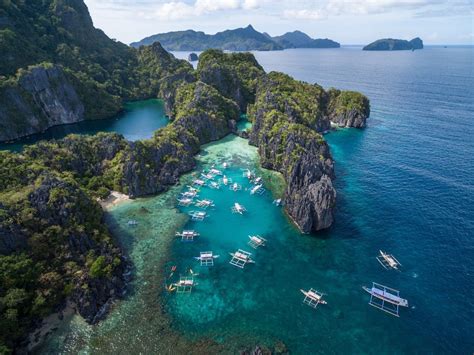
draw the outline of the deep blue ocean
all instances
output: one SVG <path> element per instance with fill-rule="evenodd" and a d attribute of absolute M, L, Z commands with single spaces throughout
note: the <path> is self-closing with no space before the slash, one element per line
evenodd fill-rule
<path fill-rule="evenodd" d="M 284 343 L 294 354 L 330 353 L 399 354 L 413 353 L 472 354 L 474 347 L 474 47 L 430 47 L 414 52 L 363 52 L 359 46 L 324 50 L 291 50 L 254 53 L 266 71 L 279 70 L 298 79 L 328 87 L 361 91 L 371 99 L 371 114 L 366 130 L 344 129 L 325 134 L 336 163 L 337 210 L 333 227 L 323 233 L 303 236 L 289 223 L 282 210 L 272 204 L 273 196 L 268 190 L 263 196 L 251 196 L 246 189 L 250 186 L 242 176 L 242 168 L 257 169 L 256 151 L 239 138 L 229 137 L 205 147 L 201 155 L 199 170 L 229 162 L 227 175 L 243 186 L 242 191 L 202 189 L 200 196 L 213 199 L 216 206 L 208 211 L 210 216 L 203 222 L 186 222 L 186 213 L 196 207 L 174 209 L 177 197 L 194 176 L 184 177 L 181 185 L 160 196 L 138 200 L 115 207 L 107 216 L 112 229 L 127 250 L 135 266 L 135 276 L 129 296 L 117 305 L 107 319 L 98 326 L 89 327 L 77 317 L 68 320 L 46 343 L 43 352 L 86 353 L 183 353 L 187 345 L 182 341 L 208 339 L 227 346 L 234 354 L 247 345 Z M 369 297 L 360 287 L 373 281 L 395 288 L 409 301 L 409 308 L 401 308 L 399 319 L 367 305 Z M 172 279 L 193 269 L 198 283 L 191 295 L 168 294 L 163 287 L 163 274 L 167 279 L 171 265 L 179 267 Z M 257 262 L 242 271 L 230 266 L 228 253 L 238 248 L 252 251 Z M 325 291 L 328 304 L 314 310 L 302 304 L 300 288 Z M 403 266 L 400 272 L 384 270 L 375 258 L 380 249 L 394 254 Z M 221 254 L 212 270 L 200 268 L 192 258 L 205 249 Z M 171 235 L 183 228 L 194 228 L 202 234 L 194 244 L 182 243 Z M 268 240 L 268 246 L 254 252 L 247 245 L 248 234 L 263 234 Z M 243 217 L 229 212 L 233 202 L 241 202 L 249 211 Z M 264 184 L 268 188 L 278 179 L 267 173 Z M 131 228 L 126 224 L 129 219 L 138 220 L 138 226 Z M 178 58 L 188 53 L 177 53 Z"/>

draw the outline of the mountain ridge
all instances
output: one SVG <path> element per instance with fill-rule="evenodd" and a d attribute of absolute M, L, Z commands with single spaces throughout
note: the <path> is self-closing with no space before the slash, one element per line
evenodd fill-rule
<path fill-rule="evenodd" d="M 130 46 L 137 48 L 143 45 L 148 45 L 158 41 L 167 51 L 199 51 L 212 48 L 217 49 L 236 51 L 242 51 L 257 50 L 262 51 L 281 50 L 291 48 L 340 48 L 339 43 L 329 39 L 314 39 L 300 31 L 288 32 L 280 36 L 271 37 L 267 32 L 260 33 L 250 23 L 247 27 L 225 30 L 212 35 L 190 29 L 182 31 L 174 31 L 152 35 L 135 42 L 130 43 Z"/>

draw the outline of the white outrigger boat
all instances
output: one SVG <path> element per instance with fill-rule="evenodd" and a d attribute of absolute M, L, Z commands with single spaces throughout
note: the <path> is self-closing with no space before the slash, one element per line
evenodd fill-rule
<path fill-rule="evenodd" d="M 376 258 L 382 266 L 386 269 L 392 269 L 399 270 L 399 267 L 402 266 L 400 262 L 392 255 L 386 253 L 380 250 L 379 249 L 380 255 L 376 257 Z"/>
<path fill-rule="evenodd" d="M 194 278 L 191 276 L 184 276 L 186 277 L 181 276 L 179 281 L 171 285 L 176 288 L 177 293 L 190 293 L 195 285 Z"/>
<path fill-rule="evenodd" d="M 138 225 L 138 222 L 135 220 L 129 220 L 127 223 L 128 226 L 134 226 Z"/>
<path fill-rule="evenodd" d="M 200 179 L 196 179 L 195 181 L 194 179 L 193 185 L 201 186 L 205 186 L 206 183 L 204 183 L 206 182 Z"/>
<path fill-rule="evenodd" d="M 303 303 L 307 304 L 307 305 L 312 307 L 315 308 L 320 304 L 326 304 L 328 303 L 324 300 L 322 298 L 324 294 L 312 288 L 310 290 L 306 291 L 301 289 L 300 291 L 304 294 L 305 298 L 304 297 Z"/>
<path fill-rule="evenodd" d="M 224 175 L 223 176 L 222 180 L 221 178 L 220 181 L 223 185 L 227 185 L 232 183 L 232 179 L 227 177 L 228 176 Z"/>
<path fill-rule="evenodd" d="M 184 230 L 181 232 L 177 232 L 176 235 L 177 237 L 181 237 L 181 240 L 186 242 L 190 241 L 190 242 L 194 241 L 194 238 L 199 236 L 200 234 L 197 232 L 193 230 Z"/>
<path fill-rule="evenodd" d="M 181 206 L 187 207 L 188 206 L 193 202 L 193 199 L 191 198 L 181 198 L 179 199 L 178 200 L 178 205 Z"/>
<path fill-rule="evenodd" d="M 204 180 L 212 180 L 214 177 L 214 175 L 210 173 L 202 173 L 201 176 Z"/>
<path fill-rule="evenodd" d="M 253 180 L 255 176 L 255 174 L 248 169 L 246 169 L 243 174 L 243 176 L 249 179 L 249 180 Z"/>
<path fill-rule="evenodd" d="M 221 171 L 217 169 L 214 168 L 210 169 L 209 173 L 215 176 L 218 175 L 220 176 L 223 175 L 222 171 Z"/>
<path fill-rule="evenodd" d="M 242 186 L 236 183 L 234 183 L 228 188 L 231 190 L 235 192 L 241 190 L 242 188 Z"/>
<path fill-rule="evenodd" d="M 232 208 L 231 208 L 233 213 L 235 213 L 243 215 L 244 211 L 245 213 L 246 211 L 245 207 L 236 202 L 236 204 L 235 202 Z"/>
<path fill-rule="evenodd" d="M 395 316 L 399 317 L 399 306 L 408 307 L 408 301 L 404 299 L 399 296 L 399 291 L 377 283 L 373 282 L 371 288 L 363 286 L 362 288 L 371 295 L 369 303 L 372 306 L 388 313 Z"/>
<path fill-rule="evenodd" d="M 213 201 L 208 199 L 203 199 L 205 200 L 198 200 L 195 204 L 195 206 L 200 207 L 205 209 L 209 207 L 213 207 L 214 206 L 214 202 Z"/>
<path fill-rule="evenodd" d="M 247 263 L 255 263 L 255 261 L 250 258 L 251 255 L 252 254 L 241 249 L 239 249 L 235 252 L 230 254 L 232 257 L 229 263 L 237 267 L 243 269 Z"/>
<path fill-rule="evenodd" d="M 192 211 L 188 214 L 190 215 L 192 220 L 195 221 L 203 221 L 207 216 L 206 212 L 200 211 Z"/>
<path fill-rule="evenodd" d="M 258 184 L 260 185 L 255 185 L 255 186 L 251 188 L 250 193 L 250 194 L 254 195 L 252 194 L 258 194 L 260 195 L 264 193 L 265 189 L 264 189 L 262 184 Z"/>
<path fill-rule="evenodd" d="M 228 163 L 226 162 L 223 163 L 223 167 L 224 169 L 228 168 Z"/>
<path fill-rule="evenodd" d="M 250 242 L 249 240 L 248 245 L 255 249 L 256 249 L 261 246 L 265 246 L 265 245 L 267 241 L 266 239 L 258 235 L 251 236 L 249 235 Z"/>
<path fill-rule="evenodd" d="M 214 264 L 214 259 L 220 258 L 219 257 L 219 255 L 213 255 L 213 252 L 211 251 L 207 251 L 203 252 L 200 252 L 200 256 L 199 257 L 195 257 L 196 260 L 200 261 L 200 265 L 203 266 L 213 266 Z"/>
<path fill-rule="evenodd" d="M 253 181 L 254 184 L 260 184 L 262 181 L 262 177 L 256 177 Z"/>
<path fill-rule="evenodd" d="M 215 189 L 220 189 L 220 185 L 216 182 L 215 181 L 211 181 L 209 184 L 209 187 Z"/>
<path fill-rule="evenodd" d="M 180 194 L 184 198 L 193 198 L 197 196 L 197 190 L 189 190 L 187 191 L 186 191 Z"/>

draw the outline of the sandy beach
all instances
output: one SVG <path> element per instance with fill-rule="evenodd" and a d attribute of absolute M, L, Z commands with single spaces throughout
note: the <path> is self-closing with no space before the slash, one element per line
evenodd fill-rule
<path fill-rule="evenodd" d="M 130 200 L 129 196 L 116 191 L 111 191 L 110 195 L 105 199 L 101 200 L 98 201 L 104 210 L 107 210 L 123 202 L 128 201 Z"/>

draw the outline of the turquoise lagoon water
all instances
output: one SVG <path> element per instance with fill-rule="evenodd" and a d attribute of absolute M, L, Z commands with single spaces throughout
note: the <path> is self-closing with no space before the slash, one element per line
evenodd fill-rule
<path fill-rule="evenodd" d="M 71 124 L 52 127 L 42 133 L 33 135 L 16 140 L 12 143 L 0 143 L 0 149 L 18 151 L 22 150 L 24 145 L 32 144 L 42 140 L 59 139 L 64 137 L 69 134 L 83 134 L 90 135 L 99 132 L 116 132 L 122 134 L 128 140 L 137 140 L 150 138 L 154 131 L 168 124 L 168 119 L 165 114 L 162 100 L 154 99 L 148 100 L 130 102 L 125 104 L 123 112 L 116 116 L 109 119 L 97 120 L 89 120 Z"/>
<path fill-rule="evenodd" d="M 272 345 L 281 340 L 293 353 L 472 353 L 474 346 L 473 334 L 474 244 L 472 238 L 474 227 L 473 139 L 474 95 L 473 48 L 427 48 L 422 51 L 393 53 L 368 53 L 356 48 L 343 48 L 335 50 L 295 50 L 255 53 L 266 70 L 283 70 L 299 79 L 331 86 L 362 91 L 371 98 L 372 114 L 366 130 L 344 129 L 326 135 L 336 162 L 336 186 L 338 193 L 335 225 L 326 232 L 308 236 L 298 234 L 281 209 L 271 204 L 274 197 L 269 191 L 261 196 L 250 196 L 242 168 L 258 166 L 256 151 L 241 139 L 232 136 L 206 147 L 199 159 L 201 169 L 226 161 L 231 164 L 226 174 L 243 185 L 243 191 L 201 189 L 201 197 L 213 199 L 216 206 L 209 210 L 209 218 L 202 222 L 186 222 L 189 208 L 174 209 L 176 198 L 193 177 L 184 177 L 181 185 L 164 195 L 119 205 L 108 214 L 112 227 L 135 264 L 133 285 L 126 299 L 118 303 L 107 319 L 96 327 L 86 326 L 77 316 L 69 320 L 46 342 L 43 352 L 88 353 L 204 352 L 206 346 L 210 352 L 233 352 L 258 343 Z M 398 289 L 411 305 L 396 318 L 368 306 L 368 296 L 361 288 L 373 280 Z M 269 240 L 267 247 L 254 251 L 255 264 L 240 270 L 228 264 L 230 252 L 239 248 L 252 251 L 247 245 L 248 234 L 259 233 Z M 191 294 L 166 293 L 163 286 L 191 269 L 196 273 L 197 286 Z M 328 304 L 315 310 L 303 305 L 299 289 L 311 287 L 325 292 Z M 388 272 L 374 259 L 380 249 L 393 253 L 403 265 L 402 272 Z M 220 255 L 212 269 L 201 268 L 193 258 L 206 249 Z M 172 235 L 182 228 L 196 228 L 202 235 L 193 243 L 182 243 Z M 233 215 L 229 209 L 234 202 L 242 203 L 249 211 L 244 216 Z M 266 187 L 278 183 L 278 176 L 265 172 Z M 125 222 L 131 218 L 139 220 L 137 228 L 128 228 Z M 177 272 L 168 280 L 171 265 L 177 265 Z"/>

